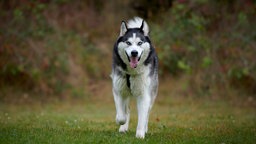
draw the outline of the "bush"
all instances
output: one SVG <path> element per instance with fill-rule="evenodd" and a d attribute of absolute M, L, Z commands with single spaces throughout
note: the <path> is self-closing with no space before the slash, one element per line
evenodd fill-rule
<path fill-rule="evenodd" d="M 162 24 L 157 23 L 153 25 L 152 29 L 154 29 L 152 36 L 155 42 L 159 56 L 161 67 L 160 65 L 162 75 L 170 74 L 173 75 L 181 74 L 181 72 L 191 75 L 192 90 L 196 92 L 205 94 L 205 86 L 209 92 L 210 91 L 219 85 L 224 85 L 224 89 L 228 89 L 229 85 L 237 85 L 229 81 L 234 81 L 234 79 L 240 79 L 244 77 L 250 77 L 250 86 L 244 90 L 251 94 L 255 95 L 256 81 L 256 63 L 253 57 L 256 53 L 255 44 L 255 31 L 251 31 L 255 28 L 255 21 L 252 16 L 255 12 L 252 5 L 246 6 L 239 1 L 233 2 L 224 1 L 230 5 L 222 5 L 222 2 L 215 1 L 213 2 L 208 1 L 180 2 L 179 1 L 174 3 L 173 7 L 165 14 L 159 17 L 164 20 L 160 23 Z M 217 14 L 221 11 L 221 16 Z M 195 76 L 198 75 L 199 79 Z"/>

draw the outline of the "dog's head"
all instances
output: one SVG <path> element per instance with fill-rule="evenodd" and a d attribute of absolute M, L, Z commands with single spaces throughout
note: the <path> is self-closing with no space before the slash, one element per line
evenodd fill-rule
<path fill-rule="evenodd" d="M 120 34 L 117 47 L 118 47 L 118 52 L 122 60 L 128 65 L 132 68 L 135 68 L 143 63 L 146 59 L 149 54 L 150 50 L 150 41 L 148 36 L 149 32 L 149 30 L 148 26 L 146 22 L 140 18 L 137 17 L 132 20 L 128 21 L 128 23 L 124 22 L 124 21 L 121 23 Z"/>

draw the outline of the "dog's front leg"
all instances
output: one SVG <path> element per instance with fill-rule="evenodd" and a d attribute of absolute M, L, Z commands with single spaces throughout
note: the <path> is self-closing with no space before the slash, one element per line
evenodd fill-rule
<path fill-rule="evenodd" d="M 120 124 L 119 132 L 124 133 L 128 131 L 130 116 L 130 112 L 128 104 L 126 107 L 126 120 L 125 124 L 121 125 Z"/>
<path fill-rule="evenodd" d="M 121 96 L 121 95 L 114 91 L 114 98 L 116 109 L 116 123 L 120 125 L 122 125 L 126 123 L 126 118 L 125 105 L 125 101 L 124 97 Z"/>
<path fill-rule="evenodd" d="M 144 94 L 144 95 L 137 97 L 137 101 L 138 117 L 138 123 L 136 133 L 136 137 L 138 138 L 142 138 L 142 140 L 145 136 L 145 134 L 147 130 L 147 124 L 149 115 L 150 103 L 150 96 L 148 94 Z"/>

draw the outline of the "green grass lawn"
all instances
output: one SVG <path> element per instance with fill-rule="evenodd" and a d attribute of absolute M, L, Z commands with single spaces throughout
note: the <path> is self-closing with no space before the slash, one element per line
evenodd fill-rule
<path fill-rule="evenodd" d="M 11 143 L 30 143 L 34 144 L 39 143 L 93 143 L 154 143 L 219 143 L 235 143 L 239 144 L 246 143 L 256 143 L 256 115 L 254 107 L 247 107 L 235 106 L 224 100 L 191 99 L 170 97 L 167 99 L 163 98 L 159 98 L 153 108 L 150 119 L 149 126 L 149 131 L 144 140 L 136 139 L 135 134 L 137 119 L 135 104 L 134 101 L 131 105 L 132 112 L 129 132 L 125 134 L 118 133 L 118 127 L 115 123 L 115 108 L 111 96 L 106 96 L 107 101 L 84 100 L 83 102 L 59 102 L 43 104 L 36 103 L 30 104 L 0 104 L 0 143 L 6 144 Z"/>

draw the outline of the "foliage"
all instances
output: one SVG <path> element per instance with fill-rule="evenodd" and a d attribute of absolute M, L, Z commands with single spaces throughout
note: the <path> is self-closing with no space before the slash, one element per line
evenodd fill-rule
<path fill-rule="evenodd" d="M 8 87 L 20 88 L 26 92 L 32 91 L 49 95 L 72 95 L 76 96 L 83 95 L 92 82 L 109 78 L 111 67 L 111 54 L 114 41 L 118 35 L 120 21 L 128 19 L 135 15 L 144 16 L 151 26 L 151 38 L 158 51 L 161 78 L 170 75 L 177 78 L 188 76 L 188 85 L 195 95 L 219 95 L 218 93 L 230 90 L 238 91 L 238 94 L 255 95 L 256 84 L 255 39 L 256 35 L 255 28 L 255 2 L 251 0 L 246 0 L 246 2 L 225 0 L 221 1 L 200 0 L 190 1 L 184 0 L 153 2 L 142 1 L 135 5 L 133 0 L 129 0 L 120 2 L 111 0 L 107 3 L 103 3 L 99 0 L 73 1 L 69 0 L 37 1 L 24 0 L 24 1 L 5 0 L 0 2 L 0 84 L 2 90 Z M 146 10 L 141 13 L 141 9 Z"/>
<path fill-rule="evenodd" d="M 52 8 L 62 9 L 63 4 L 68 4 L 69 1 L 57 1 L 50 2 L 32 1 L 26 1 L 22 3 L 11 1 L 5 1 L 0 3 L 5 10 L 1 12 L 1 18 L 7 22 L 5 23 L 1 23 L 1 32 L 0 75 L 0 85 L 4 88 L 3 86 L 18 86 L 14 88 L 21 88 L 26 91 L 31 90 L 38 92 L 48 94 L 62 94 L 70 89 L 72 94 L 72 87 L 79 85 L 71 82 L 74 76 L 73 72 L 76 67 L 83 67 L 84 71 L 92 78 L 97 78 L 102 77 L 101 63 L 99 63 L 99 58 L 101 58 L 101 51 L 97 50 L 94 43 L 90 39 L 87 34 L 79 33 L 74 30 L 64 29 L 60 29 L 61 25 L 56 25 L 56 21 L 53 21 L 50 16 L 57 11 Z M 81 85 L 86 84 L 86 80 L 81 79 Z M 94 62 L 90 59 L 96 59 Z"/>
<path fill-rule="evenodd" d="M 234 83 L 242 83 L 239 85 L 244 85 L 249 80 L 250 82 L 243 91 L 247 94 L 255 95 L 256 83 L 256 63 L 253 56 L 256 54 L 255 36 L 255 31 L 252 31 L 255 27 L 253 4 L 244 5 L 238 1 L 232 2 L 224 1 L 229 5 L 222 5 L 222 2 L 216 1 L 197 1 L 192 1 L 194 2 L 180 1 L 175 2 L 172 8 L 158 19 L 163 19 L 162 23 L 157 23 L 153 25 L 152 37 L 155 41 L 159 55 L 161 72 L 163 75 L 170 74 L 174 75 L 181 74 L 182 71 L 191 75 L 191 84 L 195 86 L 194 89 L 197 94 L 206 86 L 209 91 L 218 85 L 226 85 L 224 89 L 228 90 L 228 85 L 234 86 L 239 89 L 241 87 Z M 198 74 L 201 80 L 195 80 Z M 247 78 L 248 80 L 242 81 L 242 79 Z M 216 14 L 221 11 L 221 15 Z"/>

